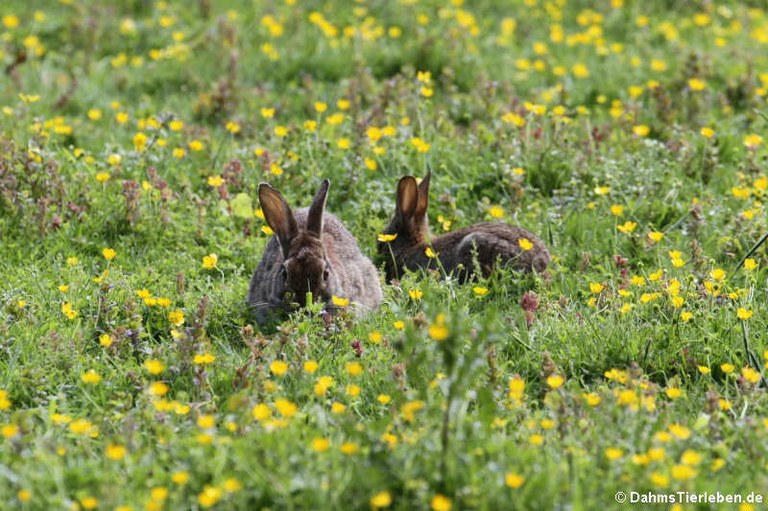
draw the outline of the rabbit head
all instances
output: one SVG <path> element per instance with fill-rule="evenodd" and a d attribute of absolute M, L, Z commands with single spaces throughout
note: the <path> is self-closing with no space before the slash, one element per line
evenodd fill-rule
<path fill-rule="evenodd" d="M 337 287 L 332 269 L 328 261 L 322 239 L 324 210 L 330 182 L 326 179 L 322 183 L 306 215 L 306 227 L 300 227 L 295 215 L 279 191 L 264 182 L 259 185 L 259 197 L 265 220 L 275 233 L 281 249 L 283 262 L 278 271 L 272 294 L 284 301 L 296 303 L 300 306 L 305 306 L 307 293 L 311 292 L 314 298 L 329 302 Z"/>
<path fill-rule="evenodd" d="M 488 276 L 498 265 L 510 267 L 517 271 L 544 271 L 551 260 L 549 251 L 540 239 L 532 233 L 520 227 L 501 222 L 481 222 L 430 239 L 427 219 L 428 197 L 431 171 L 424 178 L 419 184 L 413 176 L 403 176 L 398 183 L 394 217 L 379 239 L 378 252 L 383 258 L 388 279 L 399 278 L 404 268 L 414 271 L 420 270 L 440 269 L 447 274 L 454 274 L 462 281 L 473 278 L 477 263 L 482 274 Z"/>
<path fill-rule="evenodd" d="M 429 233 L 427 217 L 428 199 L 431 172 L 428 172 L 419 184 L 414 176 L 403 176 L 398 183 L 395 213 L 390 223 L 381 234 L 395 236 L 391 241 L 378 241 L 378 252 L 386 257 L 393 254 L 397 255 L 408 248 L 426 243 Z"/>

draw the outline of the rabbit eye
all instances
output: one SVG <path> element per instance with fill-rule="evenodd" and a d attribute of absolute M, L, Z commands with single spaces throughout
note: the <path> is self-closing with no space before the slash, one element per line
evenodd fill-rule
<path fill-rule="evenodd" d="M 327 281 L 329 277 L 329 269 L 326 267 L 323 272 L 322 278 L 323 276 L 323 281 Z"/>
<path fill-rule="evenodd" d="M 287 278 L 287 269 L 285 265 L 281 265 L 278 274 L 281 279 L 284 280 Z"/>

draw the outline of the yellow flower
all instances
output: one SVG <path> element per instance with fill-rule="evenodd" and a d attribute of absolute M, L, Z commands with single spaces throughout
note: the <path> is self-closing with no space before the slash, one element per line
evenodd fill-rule
<path fill-rule="evenodd" d="M 74 309 L 72 303 L 66 302 L 61 305 L 61 311 L 69 320 L 73 320 L 79 315 L 78 311 Z"/>
<path fill-rule="evenodd" d="M 590 73 L 588 68 L 585 64 L 581 63 L 577 63 L 572 66 L 571 70 L 575 78 L 586 78 L 590 76 Z"/>
<path fill-rule="evenodd" d="M 348 374 L 353 377 L 360 376 L 364 370 L 362 365 L 358 362 L 349 362 L 345 364 L 345 369 Z"/>
<path fill-rule="evenodd" d="M 607 186 L 599 186 L 593 189 L 595 194 L 600 196 L 605 195 L 609 193 L 611 189 Z"/>
<path fill-rule="evenodd" d="M 112 460 L 118 461 L 125 457 L 127 450 L 124 446 L 116 444 L 108 444 L 105 450 L 106 457 Z"/>
<path fill-rule="evenodd" d="M 700 91 L 704 90 L 707 86 L 706 81 L 696 78 L 692 78 L 688 80 L 688 87 L 693 91 Z"/>
<path fill-rule="evenodd" d="M 751 318 L 753 314 L 753 312 L 754 311 L 743 308 L 738 308 L 737 313 L 737 317 L 741 320 L 747 320 Z"/>
<path fill-rule="evenodd" d="M 283 398 L 276 399 L 274 404 L 276 409 L 283 417 L 289 418 L 295 415 L 298 411 L 298 406 L 294 403 L 290 401 Z"/>
<path fill-rule="evenodd" d="M 451 511 L 452 507 L 452 503 L 451 499 L 441 494 L 436 494 L 431 500 L 430 504 L 432 511 Z"/>
<path fill-rule="evenodd" d="M 386 405 L 391 402 L 391 396 L 390 396 L 386 394 L 379 394 L 381 395 L 377 396 L 377 400 L 380 404 L 385 405 Z"/>
<path fill-rule="evenodd" d="M 650 476 L 650 481 L 652 485 L 658 488 L 666 488 L 669 484 L 669 480 L 667 476 L 661 473 L 657 472 L 653 472 Z"/>
<path fill-rule="evenodd" d="M 165 365 L 159 360 L 153 359 L 149 359 L 144 362 L 143 366 L 150 374 L 155 375 L 161 374 L 165 370 Z"/>
<path fill-rule="evenodd" d="M 489 208 L 488 213 L 492 218 L 500 218 L 504 217 L 505 213 L 504 209 L 500 206 L 498 205 L 494 205 Z"/>
<path fill-rule="evenodd" d="M 691 434 L 689 428 L 683 425 L 677 424 L 671 424 L 668 428 L 670 433 L 675 437 L 681 440 L 685 440 L 689 438 Z"/>
<path fill-rule="evenodd" d="M 80 504 L 84 510 L 92 510 L 97 508 L 99 504 L 98 500 L 94 497 L 90 496 L 86 496 L 80 500 Z"/>
<path fill-rule="evenodd" d="M 303 363 L 303 370 L 309 374 L 312 374 L 318 370 L 319 364 L 314 360 L 309 360 Z"/>
<path fill-rule="evenodd" d="M 590 283 L 589 286 L 591 293 L 596 294 L 597 294 L 601 293 L 604 289 L 604 285 L 600 283 Z"/>
<path fill-rule="evenodd" d="M 240 132 L 241 128 L 240 124 L 234 121 L 230 121 L 226 123 L 225 128 L 227 131 L 234 135 Z"/>
<path fill-rule="evenodd" d="M 30 501 L 32 497 L 32 492 L 26 489 L 22 489 L 17 492 L 17 497 L 19 501 L 23 503 L 26 502 Z"/>
<path fill-rule="evenodd" d="M 741 369 L 741 373 L 744 378 L 748 381 L 753 384 L 757 384 L 760 380 L 761 376 L 760 373 L 751 367 L 746 366 Z"/>
<path fill-rule="evenodd" d="M 205 485 L 202 491 L 198 496 L 198 503 L 204 508 L 209 508 L 214 506 L 221 500 L 223 493 L 222 489 L 209 485 Z"/>
<path fill-rule="evenodd" d="M 193 362 L 198 365 L 205 365 L 212 364 L 216 360 L 216 356 L 210 353 L 202 353 L 196 354 L 193 358 Z"/>
<path fill-rule="evenodd" d="M 715 135 L 715 130 L 709 127 L 702 127 L 700 131 L 701 135 L 706 138 L 710 138 Z"/>
<path fill-rule="evenodd" d="M 619 448 L 610 447 L 606 448 L 604 453 L 606 458 L 611 461 L 619 460 L 624 454 L 623 450 Z"/>
<path fill-rule="evenodd" d="M 477 296 L 481 297 L 486 295 L 489 292 L 488 288 L 481 286 L 476 286 L 474 287 L 473 288 L 473 293 Z"/>
<path fill-rule="evenodd" d="M 89 421 L 86 419 L 79 419 L 73 421 L 69 423 L 69 429 L 72 433 L 79 434 L 85 434 L 90 436 L 98 432 L 97 428 Z"/>
<path fill-rule="evenodd" d="M 20 431 L 18 426 L 14 424 L 4 424 L 0 429 L 0 433 L 3 437 L 7 438 L 11 438 L 17 435 Z"/>
<path fill-rule="evenodd" d="M 409 294 L 410 298 L 417 301 L 421 299 L 424 293 L 420 290 L 415 288 L 410 290 L 409 289 Z"/>
<path fill-rule="evenodd" d="M 426 247 L 425 251 L 425 255 L 429 258 L 432 259 L 436 258 L 438 254 L 430 247 Z"/>
<path fill-rule="evenodd" d="M 450 333 L 449 329 L 445 325 L 441 323 L 432 323 L 428 329 L 428 333 L 429 337 L 436 341 L 440 342 L 445 340 L 449 337 Z"/>
<path fill-rule="evenodd" d="M 168 312 L 168 318 L 173 326 L 181 326 L 185 320 L 183 312 L 179 309 Z"/>
<path fill-rule="evenodd" d="M 431 145 L 419 137 L 413 137 L 410 141 L 411 145 L 420 153 L 425 153 L 429 151 L 431 147 Z"/>
<path fill-rule="evenodd" d="M 630 221 L 626 221 L 624 224 L 616 226 L 618 230 L 625 234 L 629 234 L 633 232 L 636 228 L 637 227 L 637 223 Z"/>
<path fill-rule="evenodd" d="M 202 260 L 202 265 L 204 269 L 212 269 L 216 268 L 217 264 L 218 258 L 217 254 L 211 252 L 211 254 L 204 256 Z"/>
<path fill-rule="evenodd" d="M 370 503 L 371 508 L 375 509 L 379 509 L 389 507 L 392 502 L 391 494 L 387 491 L 382 491 L 371 497 L 369 504 Z"/>
<path fill-rule="evenodd" d="M 601 401 L 601 397 L 597 394 L 593 392 L 592 393 L 588 393 L 582 394 L 582 396 L 587 404 L 592 407 L 599 405 Z"/>
<path fill-rule="evenodd" d="M 377 238 L 379 242 L 387 243 L 392 241 L 396 239 L 397 237 L 397 233 L 391 234 L 379 233 L 381 234 L 378 234 Z"/>
<path fill-rule="evenodd" d="M 525 118 L 516 113 L 512 112 L 508 112 L 501 117 L 502 122 L 508 124 L 512 124 L 518 127 L 522 127 L 525 126 L 526 122 Z"/>
<path fill-rule="evenodd" d="M 549 387 L 553 389 L 556 389 L 562 386 L 565 381 L 564 377 L 560 375 L 554 374 L 547 377 L 546 382 Z"/>
<path fill-rule="evenodd" d="M 214 415 L 202 415 L 198 417 L 196 422 L 197 426 L 202 429 L 210 429 L 215 428 L 216 423 Z"/>
<path fill-rule="evenodd" d="M 760 135 L 752 133 L 744 137 L 743 144 L 749 149 L 755 149 L 763 143 L 763 139 Z"/>
<path fill-rule="evenodd" d="M 725 279 L 726 275 L 726 272 L 722 269 L 718 268 L 714 268 L 710 273 L 710 277 L 714 280 L 717 281 L 721 281 Z"/>
<path fill-rule="evenodd" d="M 516 489 L 521 487 L 525 483 L 525 478 L 521 475 L 515 472 L 509 472 L 505 474 L 505 485 L 511 488 Z"/>
<path fill-rule="evenodd" d="M 223 185 L 224 181 L 223 177 L 219 175 L 214 175 L 216 176 L 209 176 L 207 179 L 207 184 L 210 186 L 215 188 Z"/>
<path fill-rule="evenodd" d="M 668 387 L 665 392 L 668 398 L 672 399 L 676 399 L 682 396 L 683 395 L 683 391 L 679 388 L 675 387 Z"/>
<path fill-rule="evenodd" d="M 113 260 L 117 255 L 117 253 L 114 249 L 110 248 L 103 248 L 102 253 L 103 257 L 109 261 Z"/>
<path fill-rule="evenodd" d="M 672 467 L 671 472 L 672 478 L 679 481 L 684 481 L 692 479 L 697 476 L 697 471 L 687 465 L 677 464 Z"/>
<path fill-rule="evenodd" d="M 321 102 L 319 101 L 314 103 L 314 107 L 316 111 L 316 112 L 321 113 L 325 112 L 327 110 L 328 106 L 325 102 Z"/>
<path fill-rule="evenodd" d="M 350 302 L 351 301 L 347 298 L 339 297 L 335 295 L 333 295 L 331 299 L 332 302 L 334 306 L 339 307 L 345 307 L 349 306 Z"/>
<path fill-rule="evenodd" d="M 269 368 L 271 373 L 277 376 L 283 376 L 289 370 L 289 365 L 285 361 L 281 360 L 275 360 L 271 362 Z"/>
<path fill-rule="evenodd" d="M 196 152 L 202 151 L 205 147 L 205 146 L 202 141 L 196 140 L 192 140 L 194 141 L 189 142 L 188 146 L 191 151 Z"/>
<path fill-rule="evenodd" d="M 639 137 L 645 137 L 649 135 L 650 131 L 650 127 L 646 125 L 641 124 L 639 125 L 635 125 L 632 129 L 633 134 Z"/>
<path fill-rule="evenodd" d="M 102 379 L 102 378 L 95 370 L 91 369 L 83 373 L 82 373 L 80 377 L 81 381 L 87 384 L 94 385 L 98 384 Z"/>
<path fill-rule="evenodd" d="M 757 268 L 758 264 L 753 258 L 748 258 L 744 260 L 744 267 L 746 270 L 751 271 Z"/>
<path fill-rule="evenodd" d="M 321 453 L 327 451 L 330 447 L 330 442 L 327 438 L 317 437 L 312 440 L 311 445 L 312 450 L 316 452 Z"/>
<path fill-rule="evenodd" d="M 12 14 L 7 14 L 2 17 L 2 22 L 4 27 L 10 29 L 17 28 L 20 24 L 20 19 L 16 15 Z"/>
<path fill-rule="evenodd" d="M 166 383 L 162 382 L 154 382 L 150 384 L 148 389 L 150 394 L 154 396 L 161 397 L 168 393 L 170 387 Z"/>

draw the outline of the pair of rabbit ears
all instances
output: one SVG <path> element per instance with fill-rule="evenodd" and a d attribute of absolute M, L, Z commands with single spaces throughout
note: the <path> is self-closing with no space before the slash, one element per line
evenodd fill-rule
<path fill-rule="evenodd" d="M 428 206 L 429 196 L 429 187 L 431 175 L 431 171 L 429 171 L 419 184 L 417 183 L 416 178 L 412 176 L 405 176 L 401 178 L 398 184 L 396 201 L 397 213 L 404 219 L 425 216 Z"/>
<path fill-rule="evenodd" d="M 290 206 L 279 191 L 267 183 L 260 183 L 258 189 L 259 199 L 264 216 L 267 223 L 277 236 L 282 248 L 286 252 L 290 246 L 291 242 L 299 233 L 299 229 L 296 219 Z M 321 184 L 309 208 L 306 223 L 306 231 L 320 238 L 323 230 L 323 215 L 330 185 L 330 181 L 326 178 Z"/>

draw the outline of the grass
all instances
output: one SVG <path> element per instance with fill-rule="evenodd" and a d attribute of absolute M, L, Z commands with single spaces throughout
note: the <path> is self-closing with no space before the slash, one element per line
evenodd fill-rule
<path fill-rule="evenodd" d="M 765 248 L 766 125 L 768 13 L 757 4 L 692 2 L 669 10 L 667 2 L 515 2 L 507 9 L 494 2 L 208 2 L 8 2 L 0 10 L 0 218 L 0 500 L 17 509 L 518 509 L 624 507 L 614 495 L 660 496 L 677 509 L 720 508 L 720 503 L 691 501 L 704 492 L 739 496 L 741 510 L 756 509 L 767 463 Z M 296 312 L 274 332 L 258 332 L 245 304 L 248 282 L 267 240 L 255 193 L 259 181 L 270 181 L 295 207 L 307 205 L 323 177 L 332 180 L 327 209 L 343 220 L 375 262 L 376 237 L 393 214 L 396 182 L 404 174 L 422 175 L 432 169 L 430 224 L 437 233 L 488 220 L 505 220 L 540 234 L 555 256 L 547 275 L 523 276 L 504 271 L 463 286 L 438 274 L 414 274 L 384 285 L 385 304 L 362 319 L 343 314 L 327 324 L 312 310 Z"/>

